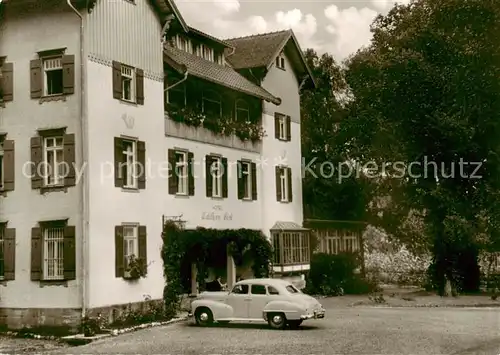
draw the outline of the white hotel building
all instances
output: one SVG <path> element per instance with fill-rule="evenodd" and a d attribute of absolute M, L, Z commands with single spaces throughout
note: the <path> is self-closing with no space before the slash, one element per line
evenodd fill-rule
<path fill-rule="evenodd" d="M 279 256 L 274 265 L 276 275 L 309 269 L 309 239 L 303 229 L 299 88 L 314 82 L 295 37 L 290 30 L 227 40 L 216 39 L 188 26 L 171 0 L 2 0 L 0 8 L 0 324 L 12 328 L 47 326 L 76 328 L 83 316 L 94 310 L 109 311 L 144 300 L 144 295 L 161 300 L 164 283 L 161 255 L 162 216 L 182 216 L 187 228 L 202 227 L 224 229 L 247 228 L 261 230 L 274 241 L 281 240 Z M 191 161 L 200 162 L 193 165 L 194 178 L 170 178 L 159 170 L 166 162 L 179 163 Z M 124 264 L 131 253 L 147 260 L 147 276 L 138 280 L 127 280 Z M 126 161 L 142 163 L 151 162 L 150 172 L 129 179 L 126 167 L 121 175 L 116 167 Z M 63 176 L 25 167 L 48 165 L 63 161 L 73 167 Z M 219 178 L 205 175 L 207 159 L 228 168 L 229 173 Z M 242 162 L 243 178 L 237 178 L 237 161 Z M 202 112 L 207 117 L 202 123 L 196 121 Z M 255 133 L 260 126 L 267 133 L 263 136 Z"/>

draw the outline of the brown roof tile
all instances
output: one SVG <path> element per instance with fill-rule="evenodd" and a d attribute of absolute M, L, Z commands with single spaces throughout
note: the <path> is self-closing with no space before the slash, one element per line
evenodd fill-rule
<path fill-rule="evenodd" d="M 213 62 L 209 61 L 197 56 L 168 45 L 164 47 L 164 53 L 169 59 L 186 68 L 189 74 L 203 79 L 229 88 L 253 96 L 278 104 L 282 101 L 261 87 L 253 83 L 228 66 L 223 66 Z"/>
<path fill-rule="evenodd" d="M 263 67 L 267 67 L 280 47 L 291 37 L 291 30 L 283 30 L 285 31 L 280 31 L 237 38 L 227 39 L 225 41 L 236 48 L 235 53 L 227 58 L 228 62 L 236 69 Z"/>

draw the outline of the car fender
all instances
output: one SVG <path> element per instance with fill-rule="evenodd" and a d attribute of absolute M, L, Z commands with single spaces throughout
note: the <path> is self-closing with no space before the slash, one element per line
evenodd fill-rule
<path fill-rule="evenodd" d="M 284 300 L 270 301 L 264 308 L 263 313 L 278 312 L 283 312 L 288 320 L 300 319 L 301 315 L 305 312 L 305 308 L 300 304 L 295 303 L 297 302 L 292 302 Z"/>
<path fill-rule="evenodd" d="M 222 318 L 231 318 L 233 314 L 233 310 L 232 307 L 226 304 L 219 301 L 213 300 L 199 299 L 201 300 L 194 300 L 191 305 L 192 312 L 195 314 L 197 308 L 201 307 L 205 307 L 209 308 L 213 315 L 214 320 Z"/>

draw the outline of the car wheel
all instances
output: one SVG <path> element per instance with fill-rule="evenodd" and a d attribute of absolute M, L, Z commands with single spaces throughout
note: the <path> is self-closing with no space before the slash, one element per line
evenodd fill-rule
<path fill-rule="evenodd" d="M 289 321 L 288 322 L 288 323 L 291 329 L 295 329 L 300 328 L 298 327 L 302 324 L 302 320 L 291 320 Z"/>
<path fill-rule="evenodd" d="M 213 322 L 213 317 L 212 313 L 208 308 L 204 307 L 202 308 L 198 308 L 195 313 L 195 316 L 196 324 L 200 326 L 208 326 L 212 324 Z"/>
<path fill-rule="evenodd" d="M 271 328 L 276 329 L 284 329 L 286 325 L 286 318 L 284 314 L 282 313 L 272 313 L 268 314 L 268 323 Z"/>

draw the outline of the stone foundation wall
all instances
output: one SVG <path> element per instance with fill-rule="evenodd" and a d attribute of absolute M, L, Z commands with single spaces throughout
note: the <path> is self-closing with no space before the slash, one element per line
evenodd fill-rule
<path fill-rule="evenodd" d="M 81 321 L 81 309 L 59 308 L 0 308 L 0 328 L 11 330 L 17 330 L 28 329 L 39 334 L 62 335 L 73 334 L 78 332 Z"/>
<path fill-rule="evenodd" d="M 89 318 L 95 318 L 99 316 L 99 315 L 110 324 L 120 319 L 125 316 L 129 313 L 139 311 L 142 313 L 147 313 L 151 306 L 160 306 L 164 303 L 162 299 L 158 299 L 156 300 L 148 300 L 126 304 L 113 305 L 88 309 L 86 313 Z"/>

